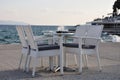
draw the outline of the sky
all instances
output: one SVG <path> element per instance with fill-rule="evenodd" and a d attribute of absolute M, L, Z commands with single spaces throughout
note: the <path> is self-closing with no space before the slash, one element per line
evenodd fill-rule
<path fill-rule="evenodd" d="M 112 7 L 114 3 L 115 0 L 0 0 L 0 20 L 9 21 L 7 20 L 14 21 L 23 22 L 35 25 L 68 25 L 85 24 L 87 22 L 91 21 L 96 18 L 102 18 L 102 16 L 107 16 L 108 13 L 112 13 Z"/>

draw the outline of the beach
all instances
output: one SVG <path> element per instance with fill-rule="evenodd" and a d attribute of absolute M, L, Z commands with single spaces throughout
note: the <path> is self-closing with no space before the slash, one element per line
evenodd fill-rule
<path fill-rule="evenodd" d="M 100 42 L 99 49 L 100 54 L 102 69 L 103 67 L 102 72 L 100 72 L 96 69 L 98 69 L 97 64 L 96 57 L 94 56 L 89 56 L 88 58 L 89 60 L 88 65 L 88 69 L 83 68 L 83 71 L 81 75 L 77 74 L 77 71 L 71 71 L 65 72 L 65 73 L 62 77 L 59 72 L 54 73 L 52 72 L 47 72 L 42 70 L 38 70 L 40 69 L 39 66 L 41 65 L 38 65 L 37 74 L 36 72 L 36 77 L 34 78 L 31 77 L 31 71 L 28 73 L 23 72 L 23 70 L 22 69 L 18 70 L 18 64 L 20 59 L 21 51 L 21 45 L 19 44 L 8 44 L 0 45 L 0 80 L 120 80 L 120 43 L 106 42 L 102 42 L 101 44 Z M 69 67 L 74 68 L 75 66 L 74 57 L 73 59 L 72 55 L 67 55 L 67 59 Z M 46 57 L 43 59 L 44 67 L 48 67 L 48 58 Z"/>

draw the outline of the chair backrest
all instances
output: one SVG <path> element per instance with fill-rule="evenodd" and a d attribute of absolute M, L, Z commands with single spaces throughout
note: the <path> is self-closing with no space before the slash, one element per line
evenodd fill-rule
<path fill-rule="evenodd" d="M 37 43 L 35 43 L 34 38 L 33 32 L 31 27 L 32 26 L 28 25 L 24 27 L 25 32 L 27 36 L 27 39 L 31 49 L 37 49 Z"/>
<path fill-rule="evenodd" d="M 16 26 L 16 29 L 18 33 L 20 41 L 21 41 L 23 47 L 28 47 L 28 44 L 25 38 L 25 33 L 23 27 L 24 26 Z"/>
<path fill-rule="evenodd" d="M 87 25 L 79 25 L 81 26 L 77 26 L 75 34 L 75 36 L 84 37 L 87 35 L 87 31 L 89 26 Z M 75 42 L 78 42 L 78 40 L 76 39 L 72 40 Z"/>
<path fill-rule="evenodd" d="M 103 31 L 103 26 L 101 25 L 89 25 L 89 26 L 86 37 L 99 38 L 101 37 L 102 29 Z M 96 44 L 97 40 L 93 39 L 95 40 L 91 39 L 85 39 L 84 43 L 85 41 L 85 44 L 94 45 Z"/>

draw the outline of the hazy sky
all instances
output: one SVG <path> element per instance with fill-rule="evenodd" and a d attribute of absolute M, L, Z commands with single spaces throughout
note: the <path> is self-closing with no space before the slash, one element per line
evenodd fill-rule
<path fill-rule="evenodd" d="M 20 21 L 25 22 L 31 24 L 36 24 L 59 25 L 69 25 L 82 24 L 84 23 L 92 20 L 99 17 L 101 18 L 104 14 L 106 17 L 107 13 L 112 13 L 112 7 L 114 3 L 115 0 L 0 0 L 0 20 L 5 20 Z"/>

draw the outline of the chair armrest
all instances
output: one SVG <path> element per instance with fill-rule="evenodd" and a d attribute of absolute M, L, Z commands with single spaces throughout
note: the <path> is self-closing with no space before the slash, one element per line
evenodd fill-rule
<path fill-rule="evenodd" d="M 51 40 L 53 44 L 54 40 L 59 40 L 61 38 L 57 37 L 49 37 L 44 36 L 34 39 L 36 41 L 34 42 L 45 41 L 47 40 L 49 42 L 50 41 L 51 43 Z"/>
<path fill-rule="evenodd" d="M 53 40 L 53 37 L 40 37 L 35 39 L 34 37 L 35 42 L 40 41 L 49 40 Z"/>
<path fill-rule="evenodd" d="M 101 40 L 101 38 L 90 37 L 86 37 L 83 39 L 92 39 Z"/>
<path fill-rule="evenodd" d="M 79 39 L 82 38 L 80 39 L 85 38 L 87 37 L 83 37 L 75 36 L 69 36 L 66 38 L 74 38 Z"/>
<path fill-rule="evenodd" d="M 87 37 L 83 39 L 89 39 L 98 41 L 97 42 L 97 43 L 101 41 L 101 38 L 90 37 Z"/>

